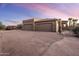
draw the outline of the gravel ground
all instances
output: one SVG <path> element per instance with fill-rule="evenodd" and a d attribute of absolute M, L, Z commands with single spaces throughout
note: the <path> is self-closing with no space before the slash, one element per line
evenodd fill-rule
<path fill-rule="evenodd" d="M 8 56 L 79 56 L 79 38 L 73 37 L 72 33 L 67 31 L 68 32 L 63 32 L 63 36 L 62 33 L 60 36 L 58 33 L 52 32 L 41 32 L 27 31 L 15 30 L 11 30 L 9 31 L 0 31 L 0 55 L 5 56 L 5 55 Z"/>
<path fill-rule="evenodd" d="M 18 56 L 40 56 L 44 54 L 48 49 L 51 45 L 52 44 L 56 42 L 57 41 L 61 40 L 62 38 L 62 36 L 57 34 L 58 33 L 46 32 L 41 32 L 27 31 L 13 30 L 9 30 L 11 31 L 1 31 L 0 35 L 1 37 L 0 36 L 1 44 L 2 44 L 1 47 L 1 52 L 2 54 L 1 55 Z"/>

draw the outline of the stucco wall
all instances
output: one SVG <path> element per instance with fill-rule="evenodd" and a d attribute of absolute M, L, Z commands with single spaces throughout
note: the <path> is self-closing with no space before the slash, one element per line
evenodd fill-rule
<path fill-rule="evenodd" d="M 33 30 L 33 27 L 34 19 L 30 19 L 28 20 L 24 20 L 23 23 L 22 29 L 25 30 L 30 30 L 28 31 Z"/>
<path fill-rule="evenodd" d="M 36 23 L 35 30 L 38 31 L 51 31 L 51 28 L 52 24 L 50 23 Z"/>
<path fill-rule="evenodd" d="M 35 27 L 36 31 L 47 31 L 52 32 L 56 32 L 56 21 L 46 21 L 44 22 L 37 22 L 35 23 Z"/>
<path fill-rule="evenodd" d="M 23 21 L 23 28 L 24 30 L 28 30 L 41 31 L 45 31 L 54 32 L 58 32 L 59 30 L 59 21 L 57 19 L 47 20 L 42 21 L 44 20 L 40 21 L 34 21 L 34 19 L 29 19 L 31 20 L 27 20 Z M 64 27 L 64 29 L 65 29 L 65 28 Z"/>
<path fill-rule="evenodd" d="M 25 30 L 29 30 L 27 31 L 32 30 L 33 30 L 33 25 L 31 24 L 24 24 L 22 29 Z"/>

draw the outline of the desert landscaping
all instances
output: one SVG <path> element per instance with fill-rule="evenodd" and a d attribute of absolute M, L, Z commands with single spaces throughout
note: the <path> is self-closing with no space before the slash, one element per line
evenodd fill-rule
<path fill-rule="evenodd" d="M 63 32 L 60 36 L 59 33 L 53 32 L 47 32 L 33 31 L 29 31 L 15 30 L 3 30 L 5 31 L 0 31 L 0 55 L 2 56 L 6 56 L 4 55 L 9 56 L 76 56 L 74 55 L 78 56 L 77 55 L 79 56 L 79 38 L 75 37 L 74 37 L 72 33 L 68 31 Z"/>

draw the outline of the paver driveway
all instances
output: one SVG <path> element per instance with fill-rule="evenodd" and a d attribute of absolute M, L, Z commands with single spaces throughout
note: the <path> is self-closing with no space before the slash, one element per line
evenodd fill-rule
<path fill-rule="evenodd" d="M 79 39 L 74 37 L 71 37 L 63 36 L 53 32 L 41 32 L 27 31 L 16 30 L 13 30 L 9 31 L 1 31 L 0 34 L 0 45 L 1 43 L 0 48 L 0 55 L 7 55 L 12 56 L 10 55 L 19 56 L 38 56 L 45 55 L 43 56 L 48 55 L 50 56 L 53 55 L 51 56 L 56 55 L 79 55 Z"/>

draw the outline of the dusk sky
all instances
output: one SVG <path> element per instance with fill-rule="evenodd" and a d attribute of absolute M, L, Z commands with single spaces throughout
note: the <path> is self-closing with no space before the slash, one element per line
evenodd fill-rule
<path fill-rule="evenodd" d="M 12 3 L 14 4 L 2 3 L 0 5 L 0 21 L 4 23 L 3 24 L 7 25 L 11 25 L 18 24 L 22 22 L 22 20 L 25 20 L 31 18 L 61 18 L 62 20 L 66 20 L 70 17 L 74 18 L 78 18 L 79 20 L 79 4 L 77 3 L 48 3 L 50 4 L 46 3 L 42 4 L 41 2 L 41 4 L 37 3 L 29 3 L 23 4 L 25 3 L 21 4 L 21 3 L 16 4 Z"/>

